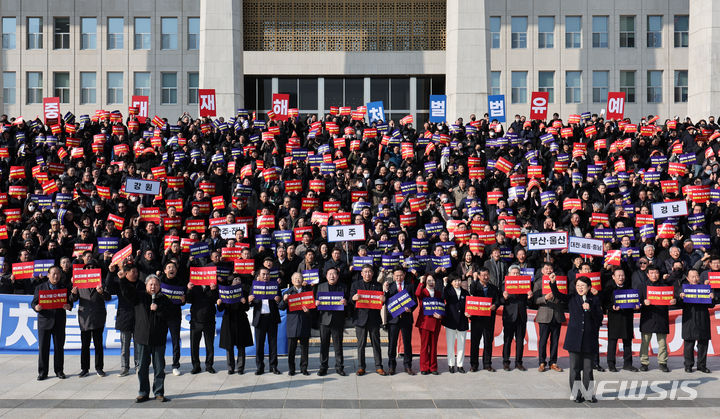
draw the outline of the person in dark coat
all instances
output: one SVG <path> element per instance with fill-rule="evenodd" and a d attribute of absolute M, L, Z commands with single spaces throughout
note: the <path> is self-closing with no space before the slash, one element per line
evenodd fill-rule
<path fill-rule="evenodd" d="M 589 395 L 589 402 L 594 403 L 598 400 L 592 395 L 593 365 L 596 354 L 599 350 L 598 340 L 599 336 L 599 331 L 603 318 L 602 306 L 599 297 L 589 292 L 591 287 L 591 280 L 586 277 L 578 277 L 575 286 L 576 294 L 560 294 L 554 276 L 550 280 L 550 287 L 554 298 L 568 304 L 569 314 L 569 319 L 563 348 L 568 351 L 570 360 L 569 377 L 569 383 L 571 390 L 571 395 L 576 403 L 582 403 Z M 577 388 L 582 375 L 582 388 Z"/>
<path fill-rule="evenodd" d="M 251 305 L 253 309 L 253 319 L 252 324 L 255 330 L 256 370 L 255 375 L 262 375 L 264 372 L 264 349 L 266 338 L 267 338 L 269 350 L 269 363 L 270 371 L 274 374 L 281 374 L 277 367 L 278 363 L 277 354 L 277 337 L 278 325 L 281 321 L 278 305 L 281 299 L 279 288 L 278 293 L 273 298 L 267 299 L 261 299 L 257 298 L 252 294 L 248 297 L 248 301 Z M 266 268 L 259 268 L 256 281 L 266 282 L 270 282 L 269 270 Z"/>
<path fill-rule="evenodd" d="M 309 341 L 311 330 L 312 319 L 310 310 L 303 305 L 302 310 L 289 311 L 289 305 L 288 301 L 290 296 L 313 290 L 311 286 L 303 286 L 303 279 L 301 274 L 296 272 L 291 276 L 292 285 L 283 293 L 283 297 L 277 307 L 281 310 L 288 310 L 286 320 L 286 327 L 288 342 L 288 360 L 289 376 L 295 375 L 296 371 L 295 357 L 298 343 L 300 344 L 301 348 L 300 370 L 303 375 L 309 375 L 308 369 Z"/>
<path fill-rule="evenodd" d="M 382 322 L 380 309 L 358 308 L 354 307 L 359 298 L 358 293 L 359 290 L 375 291 L 382 291 L 382 286 L 374 277 L 374 272 L 371 265 L 364 265 L 361 270 L 361 279 L 357 280 L 352 283 L 350 294 L 350 301 L 354 308 L 353 317 L 358 345 L 357 347 L 358 367 L 356 374 L 360 376 L 364 375 L 366 371 L 366 361 L 365 352 L 368 335 L 372 344 L 375 366 L 375 372 L 384 377 L 386 373 L 383 367 L 380 336 L 380 329 Z M 383 302 L 386 300 L 383 294 Z"/>
<path fill-rule="evenodd" d="M 412 368 L 412 343 L 413 311 L 417 308 L 417 304 L 411 309 L 406 307 L 405 312 L 394 318 L 388 320 L 389 330 L 388 342 L 389 374 L 394 376 L 396 368 L 396 361 L 398 341 L 399 334 L 402 332 L 403 344 L 403 361 L 406 373 L 409 375 L 416 375 Z M 384 282 L 383 287 L 385 294 L 386 302 L 397 293 L 406 290 L 413 300 L 416 300 L 415 293 L 415 287 L 411 280 L 406 280 L 406 276 L 405 271 L 401 268 L 396 268 L 393 272 L 393 283 Z"/>
<path fill-rule="evenodd" d="M 149 366 L 152 361 L 154 376 L 152 390 L 155 398 L 162 402 L 170 401 L 165 396 L 164 382 L 165 376 L 165 353 L 168 329 L 166 318 L 172 304 L 166 296 L 160 293 L 161 285 L 160 281 L 156 275 L 149 275 L 145 280 L 145 290 L 137 283 L 131 281 L 135 279 L 131 275 L 121 279 L 121 294 L 134 305 L 135 313 L 134 338 L 137 344 L 140 364 L 138 369 L 139 393 L 135 401 L 139 403 L 149 400 L 150 387 L 149 378 Z"/>
<path fill-rule="evenodd" d="M 237 374 L 244 374 L 246 355 L 245 348 L 253 346 L 253 339 L 247 313 L 250 307 L 247 298 L 243 297 L 237 302 L 229 304 L 219 301 L 217 305 L 217 310 L 223 313 L 219 342 L 219 346 L 226 350 L 226 354 L 228 370 L 228 374 L 233 374 L 236 370 L 235 347 L 238 351 L 237 360 Z M 240 276 L 235 276 L 231 283 L 233 285 L 237 285 L 242 282 Z M 243 295 L 247 295 L 250 287 L 243 287 Z"/>
<path fill-rule="evenodd" d="M 448 274 L 448 285 L 444 288 L 443 297 L 445 301 L 445 315 L 441 321 L 446 330 L 447 357 L 450 373 L 466 373 L 463 366 L 464 360 L 466 335 L 468 327 L 468 316 L 465 310 L 465 305 L 466 297 L 470 295 L 467 290 L 461 288 L 461 278 L 455 272 Z M 457 350 L 454 348 L 457 344 Z"/>
<path fill-rule="evenodd" d="M 515 360 L 515 368 L 521 371 L 527 370 L 523 365 L 524 340 L 526 332 L 527 314 L 527 305 L 534 295 L 531 289 L 526 294 L 510 294 L 505 290 L 504 279 L 502 285 L 503 292 L 500 298 L 499 302 L 503 307 L 503 333 L 504 337 L 503 352 L 503 369 L 510 372 L 510 354 L 512 341 L 515 340 L 515 347 L 516 351 Z M 513 264 L 508 271 L 508 276 L 516 276 L 520 275 L 520 268 Z"/>
<path fill-rule="evenodd" d="M 40 284 L 35 288 L 32 304 L 33 309 L 38 313 L 37 327 L 38 331 L 38 381 L 44 380 L 48 377 L 50 343 L 52 339 L 54 352 L 54 372 L 58 378 L 65 379 L 64 368 L 64 352 L 66 317 L 66 312 L 72 309 L 69 288 L 61 283 L 61 268 L 54 266 L 48 270 L 48 281 Z M 39 290 L 61 290 L 66 289 L 66 303 L 63 308 L 51 309 L 44 308 L 39 302 Z"/>
<path fill-rule="evenodd" d="M 90 344 L 92 339 L 95 352 L 95 368 L 98 376 L 105 377 L 104 367 L 103 344 L 103 335 L 107 314 L 105 302 L 110 300 L 111 296 L 101 282 L 96 288 L 87 288 L 79 289 L 73 285 L 71 293 L 71 298 L 73 302 L 79 301 L 78 316 L 78 321 L 81 332 L 81 368 L 80 377 L 84 377 L 89 374 L 90 358 Z M 95 265 L 86 265 L 85 269 L 94 269 Z"/>
<path fill-rule="evenodd" d="M 329 353 L 330 339 L 332 338 L 334 348 L 335 368 L 337 373 L 342 376 L 347 375 L 344 371 L 344 364 L 343 347 L 342 343 L 344 326 L 345 311 L 320 311 L 320 337 L 321 341 L 320 354 L 320 368 L 318 372 L 318 376 L 322 376 L 326 375 L 329 364 Z M 339 282 L 339 274 L 336 268 L 332 268 L 325 272 L 327 281 L 319 284 L 316 288 L 316 292 L 341 292 L 347 297 L 347 290 L 343 284 Z M 347 305 L 346 298 L 343 298 L 343 306 Z"/>
<path fill-rule="evenodd" d="M 181 304 L 173 304 L 168 308 L 168 312 L 166 318 L 171 339 L 172 349 L 172 361 L 173 375 L 177 376 L 181 375 L 180 368 L 181 340 L 180 334 L 182 319 L 182 307 L 186 301 L 186 296 L 181 296 Z M 175 262 L 170 261 L 164 267 L 159 279 L 164 284 L 186 288 L 188 284 L 188 278 L 187 274 L 183 275 L 179 274 L 179 269 Z"/>
<path fill-rule="evenodd" d="M 538 368 L 538 372 L 544 372 L 549 363 L 549 368 L 558 372 L 562 372 L 562 368 L 557 365 L 559 337 L 562 325 L 565 321 L 564 307 L 560 302 L 555 300 L 551 292 L 543 294 L 544 277 L 555 277 L 555 273 L 552 264 L 548 263 L 544 263 L 542 269 L 542 275 L 536 279 L 533 285 L 534 299 L 538 307 L 535 320 L 539 325 L 538 356 L 539 363 Z M 548 338 L 550 341 L 550 354 L 547 358 L 547 348 Z"/>
<path fill-rule="evenodd" d="M 634 333 L 633 319 L 635 310 L 640 309 L 640 304 L 638 303 L 635 309 L 629 308 L 620 308 L 615 304 L 614 295 L 615 291 L 622 290 L 631 290 L 630 285 L 626 279 L 625 271 L 618 266 L 612 273 L 612 280 L 606 282 L 602 287 L 602 297 L 603 307 L 607 314 L 608 322 L 608 346 L 607 359 L 609 372 L 617 372 L 616 361 L 617 344 L 618 340 L 622 340 L 623 346 L 623 365 L 622 369 L 634 372 L 639 370 L 632 365 L 632 341 Z"/>
<path fill-rule="evenodd" d="M 657 356 L 660 370 L 664 372 L 670 372 L 667 366 L 668 354 L 666 337 L 669 332 L 669 311 L 668 306 L 656 305 L 651 305 L 650 301 L 647 297 L 647 288 L 653 286 L 661 286 L 668 285 L 660 279 L 660 270 L 655 266 L 650 266 L 647 270 L 648 282 L 639 288 L 640 299 L 642 302 L 640 322 L 640 330 L 642 339 L 641 343 L 640 352 L 641 371 L 648 371 L 649 367 L 649 345 L 653 334 L 656 334 L 658 345 L 658 354 Z M 676 301 L 674 298 L 670 301 L 670 305 L 674 305 Z"/>
<path fill-rule="evenodd" d="M 471 372 L 478 372 L 479 364 L 479 349 L 481 338 L 483 342 L 483 367 L 486 371 L 493 372 L 496 370 L 492 367 L 492 358 L 496 310 L 499 304 L 500 293 L 498 288 L 490 282 L 490 276 L 487 268 L 482 267 L 478 269 L 478 273 L 477 280 L 471 280 L 469 284 L 469 295 L 476 297 L 492 298 L 491 312 L 490 316 L 470 316 L 471 341 L 470 358 Z"/>
<path fill-rule="evenodd" d="M 695 361 L 694 352 L 697 343 L 697 370 L 706 373 L 712 372 L 706 367 L 708 343 L 711 338 L 711 329 L 709 309 L 713 308 L 715 304 L 714 294 L 711 290 L 710 296 L 712 300 L 712 304 L 702 304 L 688 303 L 684 301 L 685 295 L 682 291 L 682 284 L 677 284 L 677 293 L 682 301 L 682 337 L 684 341 L 684 364 L 686 372 L 691 372 Z M 700 276 L 697 270 L 691 268 L 687 275 L 687 283 L 694 285 L 700 284 Z"/>
<path fill-rule="evenodd" d="M 420 309 L 416 320 L 415 327 L 419 329 L 421 339 L 420 352 L 420 370 L 422 375 L 429 375 L 427 374 L 439 375 L 437 361 L 437 345 L 443 316 L 435 312 L 432 316 L 424 314 L 424 309 Z M 442 284 L 437 283 L 431 273 L 420 276 L 418 285 L 415 294 L 421 304 L 426 299 L 437 299 L 444 304 Z"/>
<path fill-rule="evenodd" d="M 214 345 L 215 331 L 216 303 L 219 297 L 216 282 L 209 285 L 195 285 L 190 281 L 187 286 L 188 290 L 187 297 L 187 302 L 191 304 L 190 313 L 191 313 L 190 324 L 191 354 L 191 360 L 193 367 L 190 374 L 196 374 L 201 371 L 199 353 L 201 337 L 204 341 L 206 354 L 205 361 L 205 370 L 209 373 L 214 374 L 216 372 L 213 366 L 214 362 Z"/>
<path fill-rule="evenodd" d="M 128 277 L 128 281 L 141 287 L 145 285 L 142 281 L 137 281 L 139 273 L 136 267 L 131 264 L 124 265 L 122 269 L 118 269 L 117 263 L 108 267 L 109 271 L 106 278 L 106 283 L 108 287 L 108 292 L 117 296 L 117 311 L 115 319 L 115 330 L 120 331 L 120 341 L 121 345 L 120 356 L 121 371 L 119 376 L 123 377 L 129 375 L 129 371 L 130 345 L 132 340 L 134 327 L 134 305 L 122 295 L 120 287 L 120 282 L 122 278 Z M 137 347 L 136 341 L 133 349 L 134 363 L 135 370 L 137 370 L 139 363 Z"/>

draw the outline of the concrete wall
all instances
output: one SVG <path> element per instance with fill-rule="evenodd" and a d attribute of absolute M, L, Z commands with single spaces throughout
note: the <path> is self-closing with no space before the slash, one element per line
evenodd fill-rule
<path fill-rule="evenodd" d="M 720 61 L 718 55 L 720 48 L 720 3 L 716 1 L 696 0 L 690 0 L 690 34 L 689 38 L 690 48 L 688 60 L 694 64 L 689 67 L 689 95 L 688 114 L 696 121 L 709 115 L 714 114 L 720 109 Z"/>

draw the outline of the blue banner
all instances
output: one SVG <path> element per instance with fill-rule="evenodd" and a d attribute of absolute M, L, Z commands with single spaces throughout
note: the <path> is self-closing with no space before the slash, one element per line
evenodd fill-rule
<path fill-rule="evenodd" d="M 488 95 L 488 106 L 489 110 L 488 112 L 490 121 L 496 120 L 501 123 L 503 123 L 506 121 L 505 110 L 505 95 Z"/>
<path fill-rule="evenodd" d="M 383 101 L 377 101 L 373 102 L 368 102 L 366 105 L 367 109 L 367 113 L 369 124 L 371 124 L 376 121 L 385 121 L 384 112 L 384 106 Z"/>
<path fill-rule="evenodd" d="M 447 99 L 446 95 L 430 95 L 429 99 L 430 101 L 430 111 L 429 122 L 436 123 L 441 123 L 446 121 L 446 111 Z"/>
<path fill-rule="evenodd" d="M 683 284 L 683 300 L 685 303 L 698 304 L 712 304 L 711 291 L 712 293 L 711 285 L 699 284 L 695 285 L 689 284 Z"/>
<path fill-rule="evenodd" d="M 395 318 L 405 312 L 405 308 L 409 309 L 415 306 L 416 304 L 409 294 L 407 290 L 403 289 L 402 291 L 397 293 L 391 297 L 387 301 L 387 308 L 392 317 Z"/>
<path fill-rule="evenodd" d="M 445 315 L 445 303 L 441 299 L 435 298 L 426 298 L 422 300 L 423 307 L 423 311 L 424 315 L 429 316 L 436 314 L 443 316 Z"/>
<path fill-rule="evenodd" d="M 638 290 L 632 289 L 619 289 L 614 291 L 614 304 L 618 306 L 621 309 L 634 309 L 640 305 L 639 294 Z"/>
<path fill-rule="evenodd" d="M 32 296 L 28 295 L 16 295 L 0 294 L 0 349 L 0 353 L 15 353 L 20 354 L 37 353 L 38 348 L 36 312 L 30 307 Z M 120 355 L 120 332 L 113 328 L 117 311 L 117 297 L 113 296 L 106 304 L 107 312 L 106 327 L 103 334 L 103 340 L 106 355 Z M 65 353 L 75 355 L 80 354 L 80 329 L 78 323 L 78 306 L 76 303 L 72 311 L 67 312 L 67 319 L 65 349 Z M 181 355 L 190 356 L 190 305 L 184 305 L 182 311 L 181 334 Z M 281 322 L 278 326 L 278 353 L 284 356 L 288 352 L 286 328 L 286 311 L 280 311 Z M 219 346 L 219 337 L 222 320 L 222 312 L 217 312 L 216 317 L 216 335 L 214 340 L 216 356 L 225 352 Z M 172 356 L 172 347 L 169 337 L 166 348 L 166 356 Z M 255 346 L 246 348 L 246 355 L 251 356 L 255 354 Z M 249 310 L 248 315 L 252 330 L 252 319 L 253 311 Z M 201 356 L 204 356 L 204 347 L 201 347 Z M 266 354 L 268 350 L 266 342 Z"/>

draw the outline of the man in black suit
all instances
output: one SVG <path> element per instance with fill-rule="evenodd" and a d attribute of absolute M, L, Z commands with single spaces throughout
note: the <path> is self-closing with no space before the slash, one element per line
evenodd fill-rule
<path fill-rule="evenodd" d="M 308 375 L 309 338 L 311 333 L 311 327 L 312 319 L 310 311 L 306 306 L 299 310 L 287 312 L 286 323 L 286 329 L 288 341 L 288 361 L 289 375 L 294 377 L 296 370 L 295 357 L 298 344 L 300 342 L 301 352 L 300 368 L 303 375 Z M 303 279 L 301 274 L 297 272 L 292 274 L 292 285 L 283 294 L 282 300 L 278 305 L 279 310 L 285 310 L 289 308 L 288 300 L 290 296 L 313 290 L 310 286 L 303 286 Z"/>
<path fill-rule="evenodd" d="M 335 368 L 337 373 L 342 376 L 345 376 L 344 367 L 343 347 L 342 343 L 345 317 L 345 311 L 320 311 L 320 336 L 321 340 L 320 357 L 321 366 L 318 372 L 318 376 L 325 376 L 327 372 L 329 361 L 329 354 L 330 338 L 332 337 L 335 355 Z M 344 296 L 347 296 L 347 290 L 343 284 L 339 283 L 339 274 L 337 268 L 331 268 L 325 273 L 327 281 L 320 284 L 316 287 L 317 292 L 342 292 Z M 342 301 L 343 306 L 347 305 L 346 297 Z M 316 301 L 316 305 L 320 302 Z"/>
<path fill-rule="evenodd" d="M 71 298 L 73 302 L 79 301 L 78 320 L 81 332 L 81 370 L 79 377 L 84 377 L 88 376 L 90 361 L 90 348 L 91 338 L 93 343 L 95 352 L 95 368 L 98 376 L 105 377 L 104 367 L 103 344 L 103 333 L 106 321 L 107 310 L 106 310 L 105 301 L 110 300 L 111 296 L 102 283 L 95 288 L 87 288 L 79 289 L 73 285 L 71 292 Z M 85 268 L 87 269 L 98 268 L 94 265 L 88 264 Z"/>
<path fill-rule="evenodd" d="M 32 306 L 38 314 L 38 345 L 39 349 L 38 368 L 38 380 L 41 381 L 46 379 L 48 375 L 50 343 L 52 338 L 54 351 L 54 370 L 58 378 L 65 379 L 66 377 L 63 371 L 64 363 L 64 350 L 66 319 L 66 311 L 73 309 L 70 304 L 66 303 L 63 308 L 55 309 L 45 309 L 39 302 L 39 290 L 66 290 L 66 301 L 70 301 L 70 290 L 61 284 L 61 269 L 55 265 L 48 270 L 48 281 L 40 284 L 35 289 Z"/>
<path fill-rule="evenodd" d="M 412 311 L 418 306 L 416 305 L 411 309 L 405 307 L 405 312 L 396 317 L 389 320 L 389 341 L 388 345 L 389 369 L 389 374 L 394 376 L 397 364 L 396 360 L 398 340 L 400 332 L 402 332 L 403 343 L 404 347 L 403 351 L 405 371 L 410 375 L 416 375 L 412 368 L 412 336 L 413 316 Z M 416 302 L 415 289 L 414 284 L 410 281 L 405 281 L 405 274 L 404 270 L 400 268 L 396 268 L 393 272 L 393 283 L 384 282 L 383 289 L 385 293 L 386 301 L 396 294 L 403 291 L 407 291 L 411 298 Z"/>
<path fill-rule="evenodd" d="M 196 374 L 201 371 L 199 354 L 201 337 L 204 340 L 206 353 L 205 362 L 205 370 L 213 375 L 216 372 L 213 366 L 214 362 L 214 349 L 216 302 L 219 297 L 216 284 L 206 285 L 194 285 L 191 281 L 187 285 L 188 290 L 187 297 L 187 302 L 191 304 L 190 334 L 191 342 L 191 359 L 192 367 L 191 374 Z"/>
<path fill-rule="evenodd" d="M 471 341 L 470 358 L 471 372 L 478 372 L 479 364 L 479 348 L 481 338 L 484 344 L 483 349 L 483 368 L 491 373 L 495 371 L 492 365 L 492 356 L 496 310 L 499 303 L 499 298 L 500 294 L 498 288 L 490 282 L 490 277 L 488 269 L 483 267 L 479 269 L 478 280 L 472 280 L 469 285 L 470 296 L 492 298 L 491 316 L 473 316 L 470 318 L 471 324 Z"/>
<path fill-rule="evenodd" d="M 500 298 L 500 304 L 504 305 L 503 314 L 503 333 L 504 337 L 503 352 L 503 368 L 506 372 L 510 370 L 510 357 L 511 345 L 514 338 L 516 351 L 515 360 L 515 367 L 522 372 L 527 370 L 523 365 L 524 338 L 525 338 L 527 318 L 527 302 L 533 298 L 533 290 L 529 290 L 526 294 L 509 294 L 504 288 L 504 280 L 503 282 L 503 292 Z M 508 276 L 520 276 L 520 271 L 519 267 L 512 265 L 508 272 Z"/>
<path fill-rule="evenodd" d="M 382 322 L 379 309 L 355 308 L 353 317 L 355 326 L 358 343 L 357 353 L 359 365 L 356 374 L 360 376 L 364 375 L 366 371 L 365 352 L 368 334 L 372 345 L 376 371 L 381 376 L 387 375 L 383 368 L 380 337 L 380 327 Z M 358 290 L 378 291 L 382 291 L 382 286 L 374 278 L 374 274 L 372 266 L 367 264 L 362 267 L 361 274 L 362 279 L 353 282 L 350 293 L 352 306 L 358 299 Z M 383 303 L 386 298 L 383 295 Z"/>
<path fill-rule="evenodd" d="M 281 321 L 278 305 L 281 299 L 279 288 L 278 293 L 271 299 L 258 299 L 252 294 L 247 298 L 253 309 L 253 315 L 252 324 L 255 330 L 256 360 L 256 375 L 263 375 L 265 366 L 264 361 L 264 349 L 266 338 L 267 338 L 269 349 L 269 363 L 270 371 L 276 374 L 281 374 L 278 369 L 277 346 L 277 337 L 278 325 Z M 260 268 L 258 272 L 256 280 L 263 282 L 271 282 L 268 268 Z"/>

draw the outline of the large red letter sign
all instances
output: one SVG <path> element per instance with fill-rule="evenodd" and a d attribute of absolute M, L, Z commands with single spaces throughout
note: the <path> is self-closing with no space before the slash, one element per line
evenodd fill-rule
<path fill-rule="evenodd" d="M 607 110 L 607 114 L 606 116 L 607 120 L 619 120 L 623 119 L 624 112 L 625 98 L 625 92 L 608 92 Z"/>
<path fill-rule="evenodd" d="M 272 94 L 272 111 L 275 115 L 275 119 L 284 121 L 288 119 L 289 99 L 289 94 Z"/>
<path fill-rule="evenodd" d="M 549 92 L 532 92 L 531 101 L 530 120 L 540 120 L 542 121 L 547 119 L 548 104 L 549 98 Z"/>
<path fill-rule="evenodd" d="M 61 117 L 60 110 L 60 101 L 59 97 L 47 97 L 43 99 L 43 109 L 45 121 L 45 124 L 58 123 Z"/>
<path fill-rule="evenodd" d="M 214 89 L 198 89 L 199 99 L 199 109 L 200 117 L 212 117 L 216 116 L 216 98 Z"/>
<path fill-rule="evenodd" d="M 138 108 L 138 113 L 136 117 L 140 123 L 145 123 L 148 116 L 149 106 L 149 96 L 132 96 L 132 102 L 131 106 Z"/>

